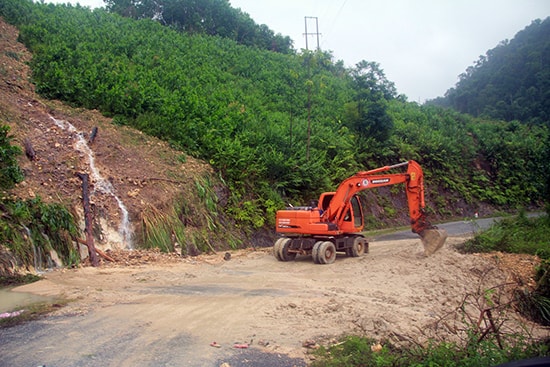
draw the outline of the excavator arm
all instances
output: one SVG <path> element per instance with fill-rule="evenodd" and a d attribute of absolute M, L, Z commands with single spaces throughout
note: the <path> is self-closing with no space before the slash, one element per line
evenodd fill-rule
<path fill-rule="evenodd" d="M 447 237 L 446 231 L 439 230 L 426 219 L 425 209 L 423 176 L 423 172 L 420 166 L 417 162 L 410 160 L 410 161 L 366 171 L 359 172 L 345 180 L 340 184 L 330 202 L 328 207 L 321 216 L 321 222 L 335 223 L 340 228 L 344 220 L 345 212 L 349 205 L 351 198 L 357 193 L 364 190 L 403 183 L 405 185 L 408 204 L 411 227 L 413 232 L 418 234 L 421 238 L 427 255 L 437 251 L 443 244 Z M 402 166 L 407 166 L 407 171 L 402 173 L 383 173 Z"/>

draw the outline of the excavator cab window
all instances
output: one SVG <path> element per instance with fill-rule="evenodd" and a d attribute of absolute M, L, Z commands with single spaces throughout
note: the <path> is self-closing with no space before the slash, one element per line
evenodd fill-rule
<path fill-rule="evenodd" d="M 351 200 L 351 208 L 353 212 L 354 226 L 357 227 L 361 227 L 363 224 L 362 212 L 361 208 L 361 204 L 357 196 L 353 196 Z"/>
<path fill-rule="evenodd" d="M 345 213 L 343 221 L 344 220 L 346 222 L 351 222 L 351 218 L 350 211 L 348 208 Z"/>
<path fill-rule="evenodd" d="M 334 193 L 326 193 L 322 198 L 322 202 L 320 203 L 320 207 L 323 211 L 327 210 L 334 195 Z"/>

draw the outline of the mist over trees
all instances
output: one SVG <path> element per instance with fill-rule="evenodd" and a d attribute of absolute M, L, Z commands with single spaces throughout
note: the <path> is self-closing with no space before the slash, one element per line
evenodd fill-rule
<path fill-rule="evenodd" d="M 332 191 L 340 181 L 358 171 L 414 159 L 420 163 L 426 172 L 426 197 L 433 215 L 441 217 L 465 216 L 465 209 L 489 205 L 504 209 L 542 205 L 545 201 L 550 161 L 548 138 L 548 99 L 515 100 L 530 121 L 539 121 L 535 126 L 486 117 L 489 111 L 505 114 L 508 109 L 477 107 L 481 118 L 436 106 L 420 106 L 397 94 L 393 83 L 385 77 L 382 66 L 372 61 L 363 61 L 348 69 L 328 51 L 275 52 L 261 39 L 238 40 L 239 32 L 227 25 L 217 12 L 224 10 L 247 22 L 249 17 L 230 7 L 226 0 L 147 2 L 108 2 L 108 11 L 77 6 L 34 3 L 29 0 L 5 0 L 0 3 L 0 15 L 20 29 L 20 39 L 32 52 L 32 78 L 38 93 L 47 98 L 58 99 L 75 106 L 98 110 L 113 118 L 113 123 L 127 125 L 170 142 L 175 147 L 209 162 L 225 181 L 231 193 L 224 210 L 242 225 L 254 228 L 273 225 L 275 211 L 290 203 L 307 203 L 324 191 Z M 379 196 L 377 205 L 386 208 L 385 217 L 396 216 L 388 198 Z M 177 7 L 188 18 L 175 19 L 177 11 L 161 14 L 154 6 Z M 485 74 L 496 85 L 521 83 L 495 76 Z M 547 96 L 549 89 L 540 83 L 540 93 Z M 545 60 L 548 48 L 540 52 L 539 60 Z M 459 92 L 458 86 L 445 98 L 456 101 L 449 96 Z M 461 85 L 468 85 L 470 78 L 463 77 Z M 477 76 L 478 66 L 467 73 Z M 534 23 L 537 28 L 549 22 Z"/>

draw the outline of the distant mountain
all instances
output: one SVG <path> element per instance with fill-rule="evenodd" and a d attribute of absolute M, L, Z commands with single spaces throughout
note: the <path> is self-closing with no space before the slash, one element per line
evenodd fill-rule
<path fill-rule="evenodd" d="M 453 108 L 460 112 L 473 115 L 509 121 L 515 120 L 540 124 L 550 124 L 550 17 L 544 20 L 536 19 L 528 27 L 517 33 L 511 41 L 505 40 L 496 47 L 490 50 L 472 66 L 459 76 L 460 80 L 455 87 L 448 90 L 444 97 L 433 100 L 427 103 Z"/>

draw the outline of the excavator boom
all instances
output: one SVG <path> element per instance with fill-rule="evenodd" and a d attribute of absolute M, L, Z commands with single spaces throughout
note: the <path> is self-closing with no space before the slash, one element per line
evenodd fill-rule
<path fill-rule="evenodd" d="M 366 171 L 359 172 L 353 176 L 343 181 L 338 188 L 327 210 L 323 215 L 321 219 L 323 221 L 335 222 L 340 226 L 342 222 L 344 209 L 351 198 L 360 191 L 373 188 L 403 183 L 405 184 L 412 231 L 421 237 L 425 250 L 425 254 L 431 254 L 438 250 L 444 243 L 447 236 L 445 231 L 439 230 L 427 220 L 425 210 L 424 188 L 423 181 L 424 176 L 421 167 L 416 161 L 410 160 L 410 161 Z M 385 174 L 383 173 L 402 166 L 407 166 L 407 173 L 402 173 Z"/>

